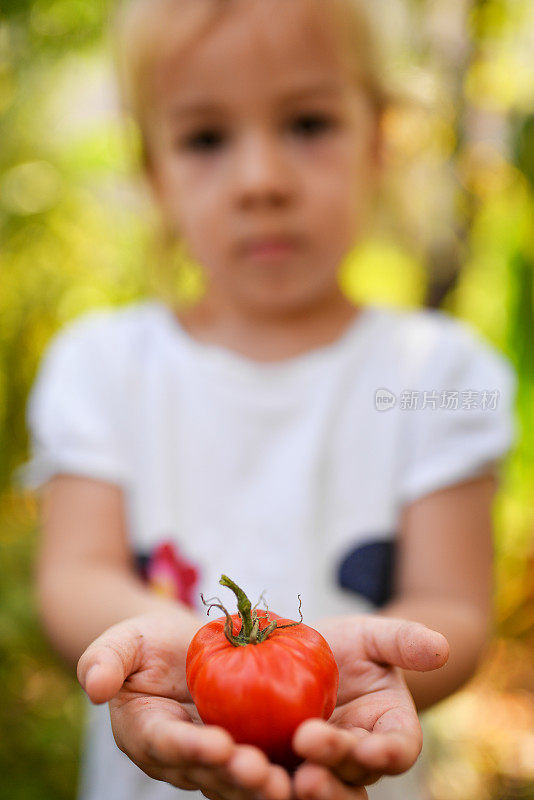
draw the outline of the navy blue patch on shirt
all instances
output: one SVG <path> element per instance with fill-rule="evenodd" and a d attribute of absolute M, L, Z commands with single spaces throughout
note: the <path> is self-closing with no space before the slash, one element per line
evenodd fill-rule
<path fill-rule="evenodd" d="M 384 605 L 392 599 L 396 548 L 395 540 L 371 540 L 350 551 L 340 562 L 337 573 L 337 580 L 340 587 L 355 592 L 371 601 L 375 606 L 380 607 Z"/>

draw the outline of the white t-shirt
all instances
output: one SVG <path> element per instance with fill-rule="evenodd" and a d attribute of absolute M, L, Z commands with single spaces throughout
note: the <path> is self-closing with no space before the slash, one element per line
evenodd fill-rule
<path fill-rule="evenodd" d="M 271 611 L 296 619 L 299 593 L 306 624 L 324 615 L 371 611 L 391 598 L 396 536 L 402 505 L 440 488 L 467 479 L 507 453 L 515 433 L 512 411 L 515 383 L 510 365 L 464 324 L 436 310 L 403 311 L 367 305 L 336 342 L 278 362 L 259 363 L 223 347 L 199 343 L 185 331 L 167 307 L 152 299 L 123 307 L 93 311 L 72 322 L 56 336 L 47 349 L 26 410 L 32 441 L 32 459 L 14 476 L 23 487 L 36 489 L 58 470 L 105 480 L 123 487 L 131 547 L 145 567 L 159 542 L 172 541 L 179 563 L 180 596 L 202 611 L 201 596 L 225 595 L 217 581 L 224 572 L 243 587 L 254 603 L 263 591 Z M 118 750 L 112 737 L 107 707 L 90 707 L 81 791 L 81 800 L 171 800 L 180 791 L 147 777 Z M 369 790 L 370 800 L 420 798 L 420 762 L 408 774 L 384 779 Z"/>

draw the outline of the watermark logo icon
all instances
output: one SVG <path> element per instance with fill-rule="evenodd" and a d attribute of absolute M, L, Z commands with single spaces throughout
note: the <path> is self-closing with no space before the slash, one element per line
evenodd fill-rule
<path fill-rule="evenodd" d="M 389 411 L 395 407 L 397 400 L 396 395 L 389 390 L 384 388 L 378 388 L 375 393 L 375 408 L 381 412 Z"/>

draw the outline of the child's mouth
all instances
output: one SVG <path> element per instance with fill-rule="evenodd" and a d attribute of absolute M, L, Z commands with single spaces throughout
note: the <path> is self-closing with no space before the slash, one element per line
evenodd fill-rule
<path fill-rule="evenodd" d="M 245 251 L 245 255 L 250 259 L 264 261 L 276 260 L 287 257 L 296 251 L 296 242 L 294 241 L 279 239 L 266 240 L 268 239 L 249 244 Z"/>

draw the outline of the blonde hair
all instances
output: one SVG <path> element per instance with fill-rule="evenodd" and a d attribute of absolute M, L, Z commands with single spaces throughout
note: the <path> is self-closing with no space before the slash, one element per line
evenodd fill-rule
<path fill-rule="evenodd" d="M 146 166 L 148 159 L 147 134 L 147 120 L 150 107 L 150 77 L 156 64 L 171 56 L 177 57 L 206 34 L 233 5 L 235 0 L 120 0 L 110 24 L 111 49 L 118 81 L 122 111 L 137 125 L 141 138 L 141 161 Z M 365 0 L 307 0 L 313 11 L 328 13 L 341 46 L 341 54 L 347 56 L 351 77 L 365 87 L 376 110 L 380 115 L 393 100 L 393 93 L 389 87 L 381 69 L 379 40 L 369 15 Z M 169 20 L 179 15 L 180 25 L 169 25 Z M 366 0 L 371 4 L 377 0 Z"/>
<path fill-rule="evenodd" d="M 141 175 L 146 177 L 150 162 L 149 139 L 149 123 L 151 107 L 151 79 L 158 64 L 180 57 L 219 22 L 224 15 L 235 8 L 236 0 L 118 0 L 108 28 L 110 50 L 116 72 L 121 110 L 129 125 L 125 129 L 129 148 L 135 150 L 136 168 L 141 167 Z M 340 45 L 339 52 L 355 84 L 364 87 L 379 118 L 396 98 L 393 91 L 389 88 L 381 66 L 384 60 L 379 37 L 368 12 L 375 0 L 306 0 L 312 13 L 326 15 L 331 24 L 329 31 Z M 198 272 L 198 266 L 188 261 L 183 242 L 175 230 L 171 230 L 164 219 L 156 212 L 154 237 L 150 258 L 153 263 L 149 278 L 160 282 L 154 288 L 166 296 L 183 296 L 189 293 L 194 300 L 202 291 L 202 277 Z M 169 286 L 170 272 L 174 272 L 174 282 Z M 325 30 L 324 19 L 320 19 L 321 30 Z M 168 24 L 177 17 L 180 24 Z M 192 284 L 193 290 L 186 288 Z"/>

